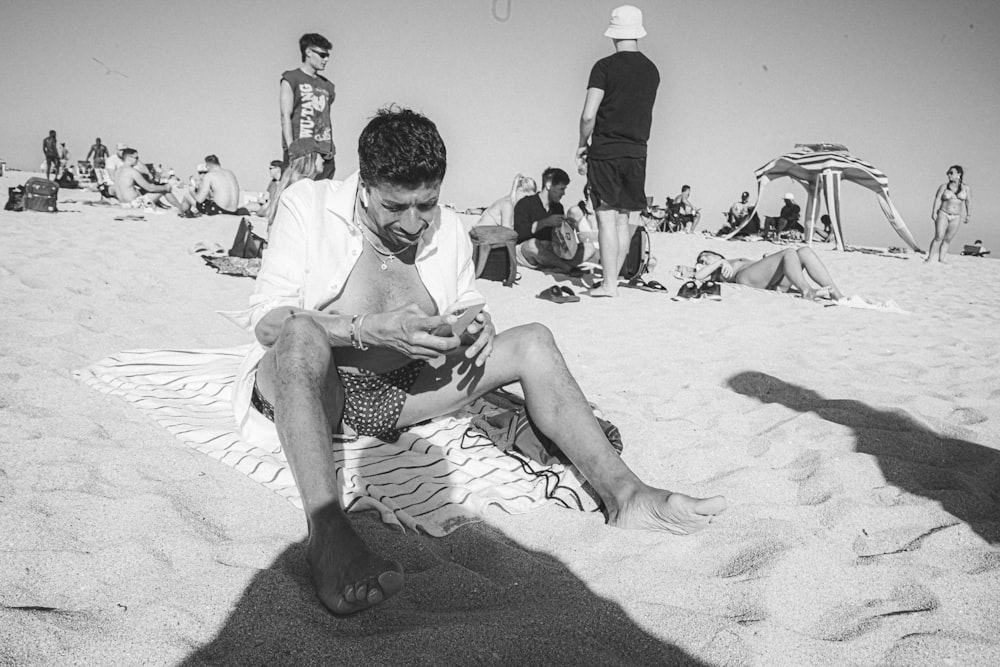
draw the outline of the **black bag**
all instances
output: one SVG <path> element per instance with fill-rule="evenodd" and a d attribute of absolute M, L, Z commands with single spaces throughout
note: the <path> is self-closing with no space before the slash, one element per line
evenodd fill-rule
<path fill-rule="evenodd" d="M 9 196 L 4 208 L 4 210 L 11 211 L 24 211 L 23 200 L 24 186 L 19 185 L 8 188 Z"/>
<path fill-rule="evenodd" d="M 649 234 L 644 226 L 639 225 L 634 233 L 630 244 L 629 251 L 619 275 L 627 280 L 638 278 L 649 271 L 649 264 L 651 256 L 651 247 Z"/>
<path fill-rule="evenodd" d="M 247 218 L 242 218 L 235 237 L 233 245 L 228 253 L 229 256 L 250 259 L 262 257 L 263 251 L 266 247 L 267 243 L 263 238 L 253 233 L 252 225 Z"/>
<path fill-rule="evenodd" d="M 40 177 L 33 177 L 28 179 L 24 186 L 23 205 L 23 210 L 47 212 L 57 212 L 56 204 L 59 187 L 57 183 Z"/>
<path fill-rule="evenodd" d="M 486 225 L 472 228 L 470 235 L 474 248 L 473 259 L 477 272 L 477 278 L 503 282 L 505 286 L 512 286 L 517 279 L 517 263 L 514 249 L 516 244 L 517 236 L 513 230 L 500 226 Z M 483 258 L 483 252 L 489 253 Z"/>

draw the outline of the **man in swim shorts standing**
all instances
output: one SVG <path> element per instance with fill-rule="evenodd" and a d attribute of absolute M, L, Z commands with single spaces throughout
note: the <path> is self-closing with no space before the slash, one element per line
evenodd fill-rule
<path fill-rule="evenodd" d="M 320 34 L 304 34 L 299 41 L 302 64 L 299 68 L 287 71 L 282 74 L 280 85 L 280 103 L 283 155 L 285 163 L 289 162 L 288 147 L 296 140 L 302 138 L 312 138 L 322 145 L 329 158 L 325 160 L 323 170 L 315 179 L 331 179 L 335 171 L 335 149 L 332 132 L 331 108 L 335 98 L 335 85 L 320 74 L 328 65 L 332 44 Z"/>
<path fill-rule="evenodd" d="M 638 40 L 647 34 L 643 27 L 641 10 L 625 4 L 613 10 L 609 26 L 604 35 L 613 39 L 616 53 L 598 61 L 591 70 L 585 102 L 579 125 L 579 142 L 576 154 L 579 172 L 587 176 L 598 224 L 601 261 L 604 278 L 602 286 L 591 290 L 591 296 L 617 297 L 617 277 L 628 253 L 635 223 L 634 214 L 646 209 L 645 183 L 647 144 L 651 129 L 652 111 L 660 79 L 656 65 L 638 50 Z"/>
<path fill-rule="evenodd" d="M 333 434 L 346 425 L 358 434 L 392 440 L 409 425 L 454 411 L 497 387 L 520 381 L 533 422 L 566 453 L 603 499 L 612 526 L 684 534 L 702 529 L 727 505 L 724 498 L 699 499 L 647 486 L 626 465 L 610 445 L 549 332 L 539 324 L 524 325 L 496 334 L 489 313 L 483 310 L 461 335 L 440 335 L 439 328 L 458 319 L 440 314 L 456 301 L 477 297 L 470 239 L 457 215 L 437 204 L 446 166 L 446 148 L 432 121 L 408 109 L 382 109 L 366 126 L 359 139 L 359 171 L 342 182 L 302 180 L 284 190 L 248 311 L 248 325 L 257 339 L 242 365 L 232 399 L 243 436 L 251 445 L 277 435 L 300 492 L 309 529 L 306 556 L 318 597 L 335 614 L 349 614 L 382 602 L 403 589 L 402 566 L 369 550 L 340 506 Z"/>

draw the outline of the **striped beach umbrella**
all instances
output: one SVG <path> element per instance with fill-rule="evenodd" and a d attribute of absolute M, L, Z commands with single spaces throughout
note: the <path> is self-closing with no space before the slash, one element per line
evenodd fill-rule
<path fill-rule="evenodd" d="M 770 161 L 755 171 L 758 184 L 758 204 L 764 188 L 769 182 L 782 177 L 787 177 L 799 183 L 806 189 L 808 196 L 804 217 L 807 243 L 811 243 L 814 227 L 819 215 L 819 203 L 821 194 L 830 218 L 838 249 L 844 250 L 844 241 L 840 212 L 840 189 L 842 181 L 853 182 L 874 192 L 877 196 L 882 211 L 898 235 L 915 251 L 922 252 L 889 196 L 888 179 L 884 173 L 872 165 L 850 154 L 846 147 L 838 144 L 796 144 L 795 149 Z"/>

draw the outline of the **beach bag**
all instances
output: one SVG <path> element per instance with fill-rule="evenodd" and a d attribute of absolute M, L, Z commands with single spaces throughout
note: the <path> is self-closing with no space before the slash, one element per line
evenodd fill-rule
<path fill-rule="evenodd" d="M 5 205 L 4 210 L 11 211 L 23 211 L 23 200 L 24 186 L 19 185 L 8 188 L 9 197 Z"/>
<path fill-rule="evenodd" d="M 503 282 L 505 286 L 512 286 L 517 278 L 517 264 L 515 247 L 517 240 L 517 234 L 512 229 L 496 225 L 475 226 L 469 233 L 473 244 L 473 261 L 476 268 L 476 277 L 490 280 Z"/>
<path fill-rule="evenodd" d="M 619 275 L 627 280 L 637 278 L 648 272 L 651 255 L 650 237 L 646 228 L 640 224 L 636 229 L 632 237 L 628 253 Z"/>
<path fill-rule="evenodd" d="M 236 235 L 234 239 L 234 243 L 228 253 L 228 256 L 248 259 L 261 258 L 267 243 L 263 238 L 255 234 L 252 229 L 252 225 L 247 218 L 242 218 L 239 225 Z"/>
<path fill-rule="evenodd" d="M 24 186 L 23 203 L 23 210 L 29 211 L 52 212 L 57 212 L 57 198 L 59 187 L 57 183 L 40 177 L 32 177 L 27 180 Z"/>

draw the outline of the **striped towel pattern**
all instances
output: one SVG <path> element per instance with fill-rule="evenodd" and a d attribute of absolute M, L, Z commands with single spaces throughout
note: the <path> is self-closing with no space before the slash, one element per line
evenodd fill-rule
<path fill-rule="evenodd" d="M 581 486 L 573 469 L 557 464 L 544 466 L 513 451 L 502 452 L 482 434 L 469 428 L 473 416 L 491 414 L 499 409 L 483 401 L 478 401 L 461 412 L 416 426 L 403 433 L 395 444 L 365 437 L 335 445 L 343 506 L 349 511 L 376 510 L 387 524 L 436 536 L 446 535 L 464 524 L 480 519 L 487 505 L 493 504 L 510 513 L 524 513 L 550 503 L 584 511 L 597 511 L 597 505 Z M 212 350 L 138 350 L 121 352 L 73 374 L 77 378 L 99 391 L 120 397 L 147 414 L 185 444 L 232 467 L 302 508 L 301 501 L 283 453 L 266 451 L 242 441 L 234 418 L 230 394 L 239 366 L 250 346 Z"/>

